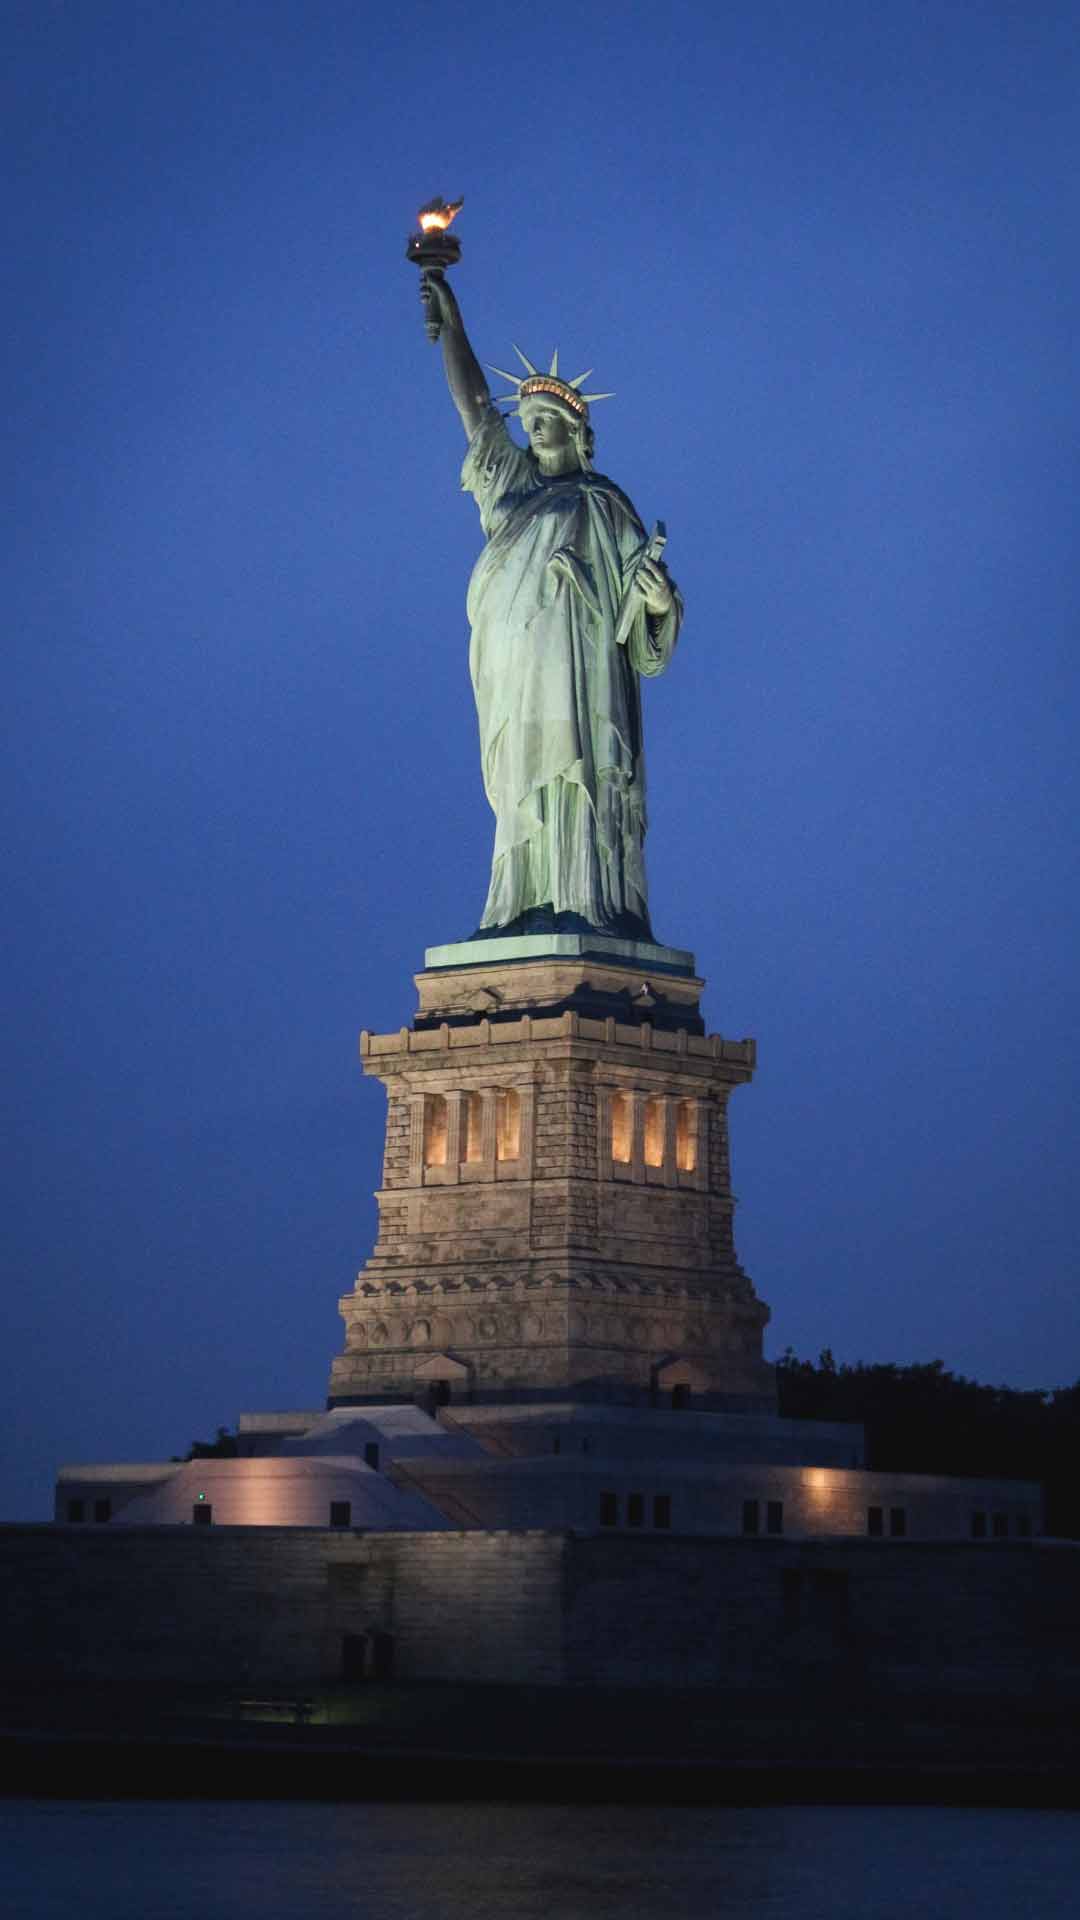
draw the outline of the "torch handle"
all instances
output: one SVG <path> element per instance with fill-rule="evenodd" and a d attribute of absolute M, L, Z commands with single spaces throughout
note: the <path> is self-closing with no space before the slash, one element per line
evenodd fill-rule
<path fill-rule="evenodd" d="M 432 315 L 431 308 L 428 306 L 425 330 L 429 341 L 433 344 L 439 340 L 442 328 L 442 322 L 441 317 Z M 427 282 L 436 278 L 441 281 L 443 277 L 441 270 L 434 268 L 429 268 L 424 271 L 423 281 Z"/>

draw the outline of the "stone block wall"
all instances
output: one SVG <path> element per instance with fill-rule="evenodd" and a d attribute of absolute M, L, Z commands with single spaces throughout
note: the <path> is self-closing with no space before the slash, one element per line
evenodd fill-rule
<path fill-rule="evenodd" d="M 250 1686 L 308 1685 L 327 1660 L 328 1598 L 327 1561 L 337 1548 L 335 1536 L 319 1531 L 262 1529 L 126 1528 L 114 1525 L 100 1528 L 0 1527 L 0 1558 L 2 1562 L 0 1657 L 8 1667 L 8 1677 L 23 1682 L 33 1673 L 46 1688 L 72 1680 Z"/>
<path fill-rule="evenodd" d="M 489 1532 L 477 1534 L 403 1537 L 396 1543 L 370 1541 L 373 1564 L 392 1573 L 392 1596 L 384 1618 L 396 1644 L 395 1672 L 403 1678 L 510 1684 L 557 1685 L 563 1680 L 561 1599 L 565 1541 L 559 1534 Z"/>
<path fill-rule="evenodd" d="M 564 1543 L 561 1537 L 505 1534 L 382 1535 L 293 1528 L 131 1528 L 110 1527 L 0 1526 L 0 1679 L 51 1688 L 73 1681 L 159 1683 L 234 1690 L 300 1688 L 341 1677 L 344 1636 L 391 1635 L 395 1673 L 402 1678 L 558 1685 L 561 1678 L 561 1586 Z"/>
<path fill-rule="evenodd" d="M 340 1675 L 345 1636 L 391 1635 L 396 1673 L 405 1679 L 507 1684 L 759 1690 L 794 1701 L 804 1687 L 907 1690 L 1080 1703 L 1080 1548 L 1071 1544 L 823 1542 L 547 1533 L 367 1536 L 280 1529 L 70 1529 L 45 1526 L 0 1528 L 0 1677 L 53 1689 L 70 1679 L 221 1687 L 228 1690 L 303 1688 Z"/>
<path fill-rule="evenodd" d="M 989 1551 L 958 1543 L 818 1542 L 652 1539 L 596 1536 L 575 1540 L 568 1556 L 564 1610 L 566 1683 L 623 1686 L 755 1688 L 797 1696 L 801 1687 L 827 1682 L 841 1689 L 877 1688 L 1032 1698 L 1041 1693 L 1080 1701 L 1080 1645 L 1066 1623 L 1070 1609 L 1080 1607 L 1080 1547 L 996 1543 Z"/>

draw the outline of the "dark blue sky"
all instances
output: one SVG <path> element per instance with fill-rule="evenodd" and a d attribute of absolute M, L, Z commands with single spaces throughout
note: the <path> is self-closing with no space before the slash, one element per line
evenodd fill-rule
<path fill-rule="evenodd" d="M 671 673 L 645 690 L 652 798 L 649 864 L 657 936 L 697 952 L 711 1029 L 759 1039 L 760 1077 L 732 1106 L 739 1251 L 774 1316 L 767 1350 L 945 1363 L 983 1380 L 1052 1387 L 1080 1376 L 1077 1270 L 1077 448 L 1080 407 L 1080 15 L 1073 5 L 886 0 L 732 4 L 365 7 L 342 0 L 29 0 L 4 9 L 9 457 L 6 1048 L 3 1514 L 42 1516 L 58 1460 L 165 1457 L 245 1408 L 320 1404 L 341 1331 L 335 1305 L 371 1247 L 384 1101 L 356 1066 L 355 1034 L 407 1022 L 424 946 L 468 934 L 483 902 L 491 843 L 467 676 L 464 592 L 480 529 L 456 482 L 463 445 L 402 251 L 417 206 L 434 192 L 466 195 L 457 288 L 480 357 L 506 366 L 511 342 L 596 370 L 598 461 L 668 533 L 688 616 Z"/>

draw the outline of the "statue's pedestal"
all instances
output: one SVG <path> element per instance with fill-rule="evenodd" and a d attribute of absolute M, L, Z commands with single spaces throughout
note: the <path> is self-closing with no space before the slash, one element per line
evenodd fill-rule
<path fill-rule="evenodd" d="M 403 1399 L 501 1401 L 579 1398 L 645 1404 L 674 1396 L 698 1407 L 766 1412 L 775 1409 L 775 1383 L 760 1349 L 768 1312 L 737 1263 L 733 1240 L 726 1109 L 730 1092 L 754 1072 L 754 1042 L 705 1035 L 698 1007 L 702 986 L 689 953 L 588 935 L 547 935 L 428 949 L 414 1025 L 391 1035 L 361 1035 L 362 1066 L 388 1088 L 388 1114 L 378 1241 L 353 1291 L 341 1301 L 347 1342 L 330 1375 L 331 1405 Z"/>
<path fill-rule="evenodd" d="M 424 972 L 414 976 L 419 996 L 418 1027 L 488 1014 L 504 1020 L 512 1014 L 570 1011 L 631 1021 L 652 1015 L 662 1024 L 686 1025 L 695 1032 L 704 1032 L 697 1006 L 704 982 L 696 976 L 692 952 L 597 934 L 543 934 L 471 941 L 426 949 Z"/>

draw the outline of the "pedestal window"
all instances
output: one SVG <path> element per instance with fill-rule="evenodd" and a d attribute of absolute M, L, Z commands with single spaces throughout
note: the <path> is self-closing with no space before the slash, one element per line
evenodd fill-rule
<path fill-rule="evenodd" d="M 500 1089 L 496 1095 L 496 1156 L 498 1161 L 517 1161 L 521 1156 L 521 1098 L 517 1089 Z"/>
<path fill-rule="evenodd" d="M 643 1116 L 644 1136 L 644 1162 L 647 1167 L 660 1168 L 664 1163 L 665 1131 L 665 1101 L 659 1097 L 649 1097 L 644 1102 Z"/>
<path fill-rule="evenodd" d="M 440 1094 L 425 1096 L 424 1109 L 424 1134 L 423 1157 L 425 1167 L 445 1167 L 447 1163 L 448 1123 L 448 1111 L 446 1097 Z"/>
<path fill-rule="evenodd" d="M 697 1102 L 689 1099 L 678 1100 L 676 1107 L 676 1165 L 680 1172 L 694 1172 L 697 1166 Z"/>
<path fill-rule="evenodd" d="M 479 1164 L 483 1158 L 483 1100 L 480 1092 L 474 1091 L 466 1095 L 464 1108 L 462 1149 L 461 1156 L 463 1164 Z"/>
<path fill-rule="evenodd" d="M 631 1094 L 617 1091 L 611 1098 L 611 1157 L 616 1164 L 629 1165 L 632 1157 L 633 1123 L 633 1106 Z"/>

